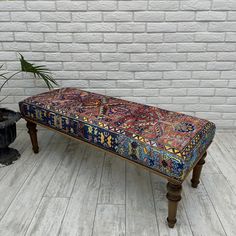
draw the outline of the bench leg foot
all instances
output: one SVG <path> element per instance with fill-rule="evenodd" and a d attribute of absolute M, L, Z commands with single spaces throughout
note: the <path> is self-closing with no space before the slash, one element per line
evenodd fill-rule
<path fill-rule="evenodd" d="M 192 186 L 193 188 L 197 188 L 197 187 L 200 182 L 201 181 L 199 181 L 203 165 L 205 164 L 205 160 L 207 153 L 204 153 L 204 154 L 200 160 L 198 162 L 194 168 L 193 171 L 192 180 L 191 178 Z"/>
<path fill-rule="evenodd" d="M 176 221 L 177 207 L 178 203 L 181 199 L 181 195 L 182 185 L 180 184 L 175 184 L 171 182 L 168 182 L 167 187 L 167 192 L 168 190 L 166 197 L 167 195 L 168 203 L 168 219 L 167 217 L 168 226 L 171 228 L 173 228 L 177 220 Z"/>
<path fill-rule="evenodd" d="M 34 123 L 29 121 L 28 120 L 26 125 L 28 129 L 28 133 L 29 133 L 32 145 L 32 150 L 33 148 L 34 153 L 38 153 L 39 151 L 38 143 L 37 138 L 37 131 L 36 126 L 38 126 Z"/>

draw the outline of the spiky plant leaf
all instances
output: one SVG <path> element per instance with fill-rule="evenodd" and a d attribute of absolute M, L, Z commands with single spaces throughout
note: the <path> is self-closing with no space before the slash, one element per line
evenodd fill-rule
<path fill-rule="evenodd" d="M 44 80 L 45 83 L 49 89 L 53 88 L 53 85 L 58 85 L 56 81 L 55 81 L 51 75 L 51 72 L 45 67 L 47 66 L 41 65 L 42 66 L 37 66 L 32 63 L 30 63 L 24 59 L 24 57 L 20 54 L 21 71 L 31 73 L 33 74 L 35 78 L 38 78 Z"/>

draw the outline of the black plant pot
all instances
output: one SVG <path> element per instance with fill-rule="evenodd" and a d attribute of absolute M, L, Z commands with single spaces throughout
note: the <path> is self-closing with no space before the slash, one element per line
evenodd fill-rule
<path fill-rule="evenodd" d="M 15 140 L 16 136 L 16 122 L 21 118 L 20 113 L 9 110 L 2 108 L 0 108 L 0 165 L 9 165 L 16 161 L 20 156 L 19 152 L 15 149 L 7 147 Z"/>

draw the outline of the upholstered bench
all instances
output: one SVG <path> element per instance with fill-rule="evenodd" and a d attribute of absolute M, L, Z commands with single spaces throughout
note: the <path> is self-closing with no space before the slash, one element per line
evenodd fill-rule
<path fill-rule="evenodd" d="M 38 145 L 36 133 L 36 124 L 56 130 L 62 133 L 80 140 L 85 141 L 107 151 L 112 152 L 125 159 L 151 170 L 155 173 L 162 176 L 168 180 L 167 189 L 168 191 L 167 196 L 169 204 L 168 217 L 167 219 L 169 227 L 174 227 L 176 220 L 177 204 L 181 199 L 181 184 L 192 169 L 193 171 L 192 186 L 196 188 L 199 182 L 200 175 L 207 149 L 212 141 L 215 131 L 215 125 L 207 120 L 201 119 L 180 113 L 169 111 L 162 109 L 89 92 L 73 88 L 62 88 L 37 95 L 28 98 L 19 103 L 21 114 L 25 118 L 31 139 L 34 153 L 38 152 Z"/>

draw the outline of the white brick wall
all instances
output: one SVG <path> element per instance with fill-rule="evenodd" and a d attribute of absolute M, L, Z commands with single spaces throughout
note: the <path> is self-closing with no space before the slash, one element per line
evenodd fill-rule
<path fill-rule="evenodd" d="M 4 63 L 4 69 L 14 71 L 19 67 L 17 51 L 22 53 L 27 59 L 39 64 L 46 64 L 53 72 L 55 77 L 61 86 L 75 86 L 113 96 L 121 97 L 138 102 L 150 104 L 210 119 L 220 127 L 229 128 L 236 126 L 236 0 L 151 0 L 119 1 L 113 0 L 89 1 L 58 1 L 54 0 L 34 1 L 8 1 L 2 0 L 0 4 L 0 64 Z M 41 81 L 28 80 L 28 76 L 21 75 L 8 83 L 0 96 L 9 95 L 2 105 L 10 108 L 17 109 L 17 102 L 27 96 L 47 90 Z"/>

